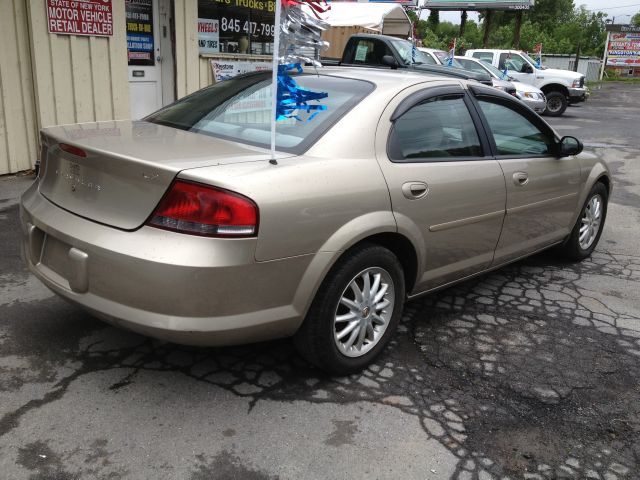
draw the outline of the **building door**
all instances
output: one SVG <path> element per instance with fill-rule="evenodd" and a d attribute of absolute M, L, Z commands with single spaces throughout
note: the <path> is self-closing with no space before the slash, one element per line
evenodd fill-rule
<path fill-rule="evenodd" d="M 140 119 L 174 100 L 173 87 L 173 51 L 171 29 L 171 15 L 170 0 L 125 0 L 127 37 L 128 69 L 128 76 L 130 88 L 131 119 Z M 169 70 L 163 73 L 163 69 Z"/>

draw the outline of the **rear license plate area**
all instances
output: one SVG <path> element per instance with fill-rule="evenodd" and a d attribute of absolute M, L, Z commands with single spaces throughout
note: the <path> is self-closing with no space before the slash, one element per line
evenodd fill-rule
<path fill-rule="evenodd" d="M 49 235 L 45 234 L 42 252 L 40 259 L 40 263 L 59 275 L 67 281 L 71 277 L 71 265 L 69 259 L 69 252 L 71 246 Z"/>

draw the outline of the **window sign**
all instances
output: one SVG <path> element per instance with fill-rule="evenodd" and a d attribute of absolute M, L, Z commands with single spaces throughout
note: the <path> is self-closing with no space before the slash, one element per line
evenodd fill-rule
<path fill-rule="evenodd" d="M 155 64 L 154 47 L 153 14 L 152 0 L 126 0 L 125 6 L 126 10 L 126 24 L 127 40 L 128 62 L 129 66 L 152 66 Z"/>
<path fill-rule="evenodd" d="M 212 19 L 198 18 L 198 35 L 199 53 L 219 53 L 219 21 L 216 19 Z"/>
<path fill-rule="evenodd" d="M 47 18 L 49 33 L 94 36 L 109 36 L 113 35 L 113 25 L 112 0 L 47 0 Z"/>
<path fill-rule="evenodd" d="M 368 50 L 368 45 L 364 44 L 358 44 L 356 51 L 355 60 L 358 61 L 363 62 L 365 61 Z"/>
<path fill-rule="evenodd" d="M 223 53 L 269 55 L 273 50 L 275 0 L 198 0 L 199 40 L 200 53 Z M 209 37 L 205 38 L 203 34 L 210 34 L 214 32 L 202 32 L 200 28 L 200 22 L 207 21 L 216 21 L 218 26 L 217 39 L 217 50 L 203 51 L 203 40 L 205 50 L 207 46 L 207 42 L 213 42 L 215 38 Z"/>

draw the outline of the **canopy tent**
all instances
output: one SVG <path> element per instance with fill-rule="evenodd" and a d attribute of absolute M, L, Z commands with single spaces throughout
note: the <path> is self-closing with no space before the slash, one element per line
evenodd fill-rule
<path fill-rule="evenodd" d="M 373 30 L 383 34 L 406 37 L 405 38 L 409 37 L 411 32 L 411 22 L 402 6 L 397 4 L 389 3 L 336 2 L 330 2 L 331 8 L 322 18 L 332 27 L 361 27 Z M 305 6 L 303 8 L 309 8 Z"/>

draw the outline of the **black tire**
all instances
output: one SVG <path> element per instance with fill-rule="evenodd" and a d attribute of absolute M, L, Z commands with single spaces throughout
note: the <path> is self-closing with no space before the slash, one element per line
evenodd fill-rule
<path fill-rule="evenodd" d="M 347 252 L 332 268 L 321 285 L 314 299 L 304 322 L 294 337 L 294 342 L 299 353 L 309 362 L 330 374 L 345 375 L 360 371 L 368 365 L 382 352 L 397 328 L 402 312 L 405 295 L 404 277 L 402 267 L 396 256 L 386 248 L 373 244 L 365 244 Z M 383 269 L 388 273 L 393 283 L 393 309 L 386 328 L 375 345 L 360 357 L 348 357 L 340 351 L 334 338 L 335 326 L 334 322 L 340 300 L 351 281 L 360 273 L 371 267 Z"/>
<path fill-rule="evenodd" d="M 566 96 L 562 92 L 556 91 L 552 91 L 546 94 L 547 103 L 547 107 L 545 111 L 544 110 L 544 115 L 555 117 L 560 116 L 564 113 L 568 105 L 568 101 Z"/>
<path fill-rule="evenodd" d="M 592 188 L 588 195 L 584 205 L 581 210 L 578 218 L 570 235 L 560 249 L 563 256 L 568 259 L 574 261 L 580 261 L 590 256 L 597 245 L 601 236 L 604 226 L 607 212 L 608 196 L 608 191 L 605 185 L 601 182 L 597 182 Z M 579 238 L 580 234 L 580 229 L 582 225 L 582 220 L 585 216 L 587 208 L 592 199 L 598 194 L 602 200 L 602 213 L 598 231 L 594 240 L 587 248 L 583 248 L 580 244 Z"/>

